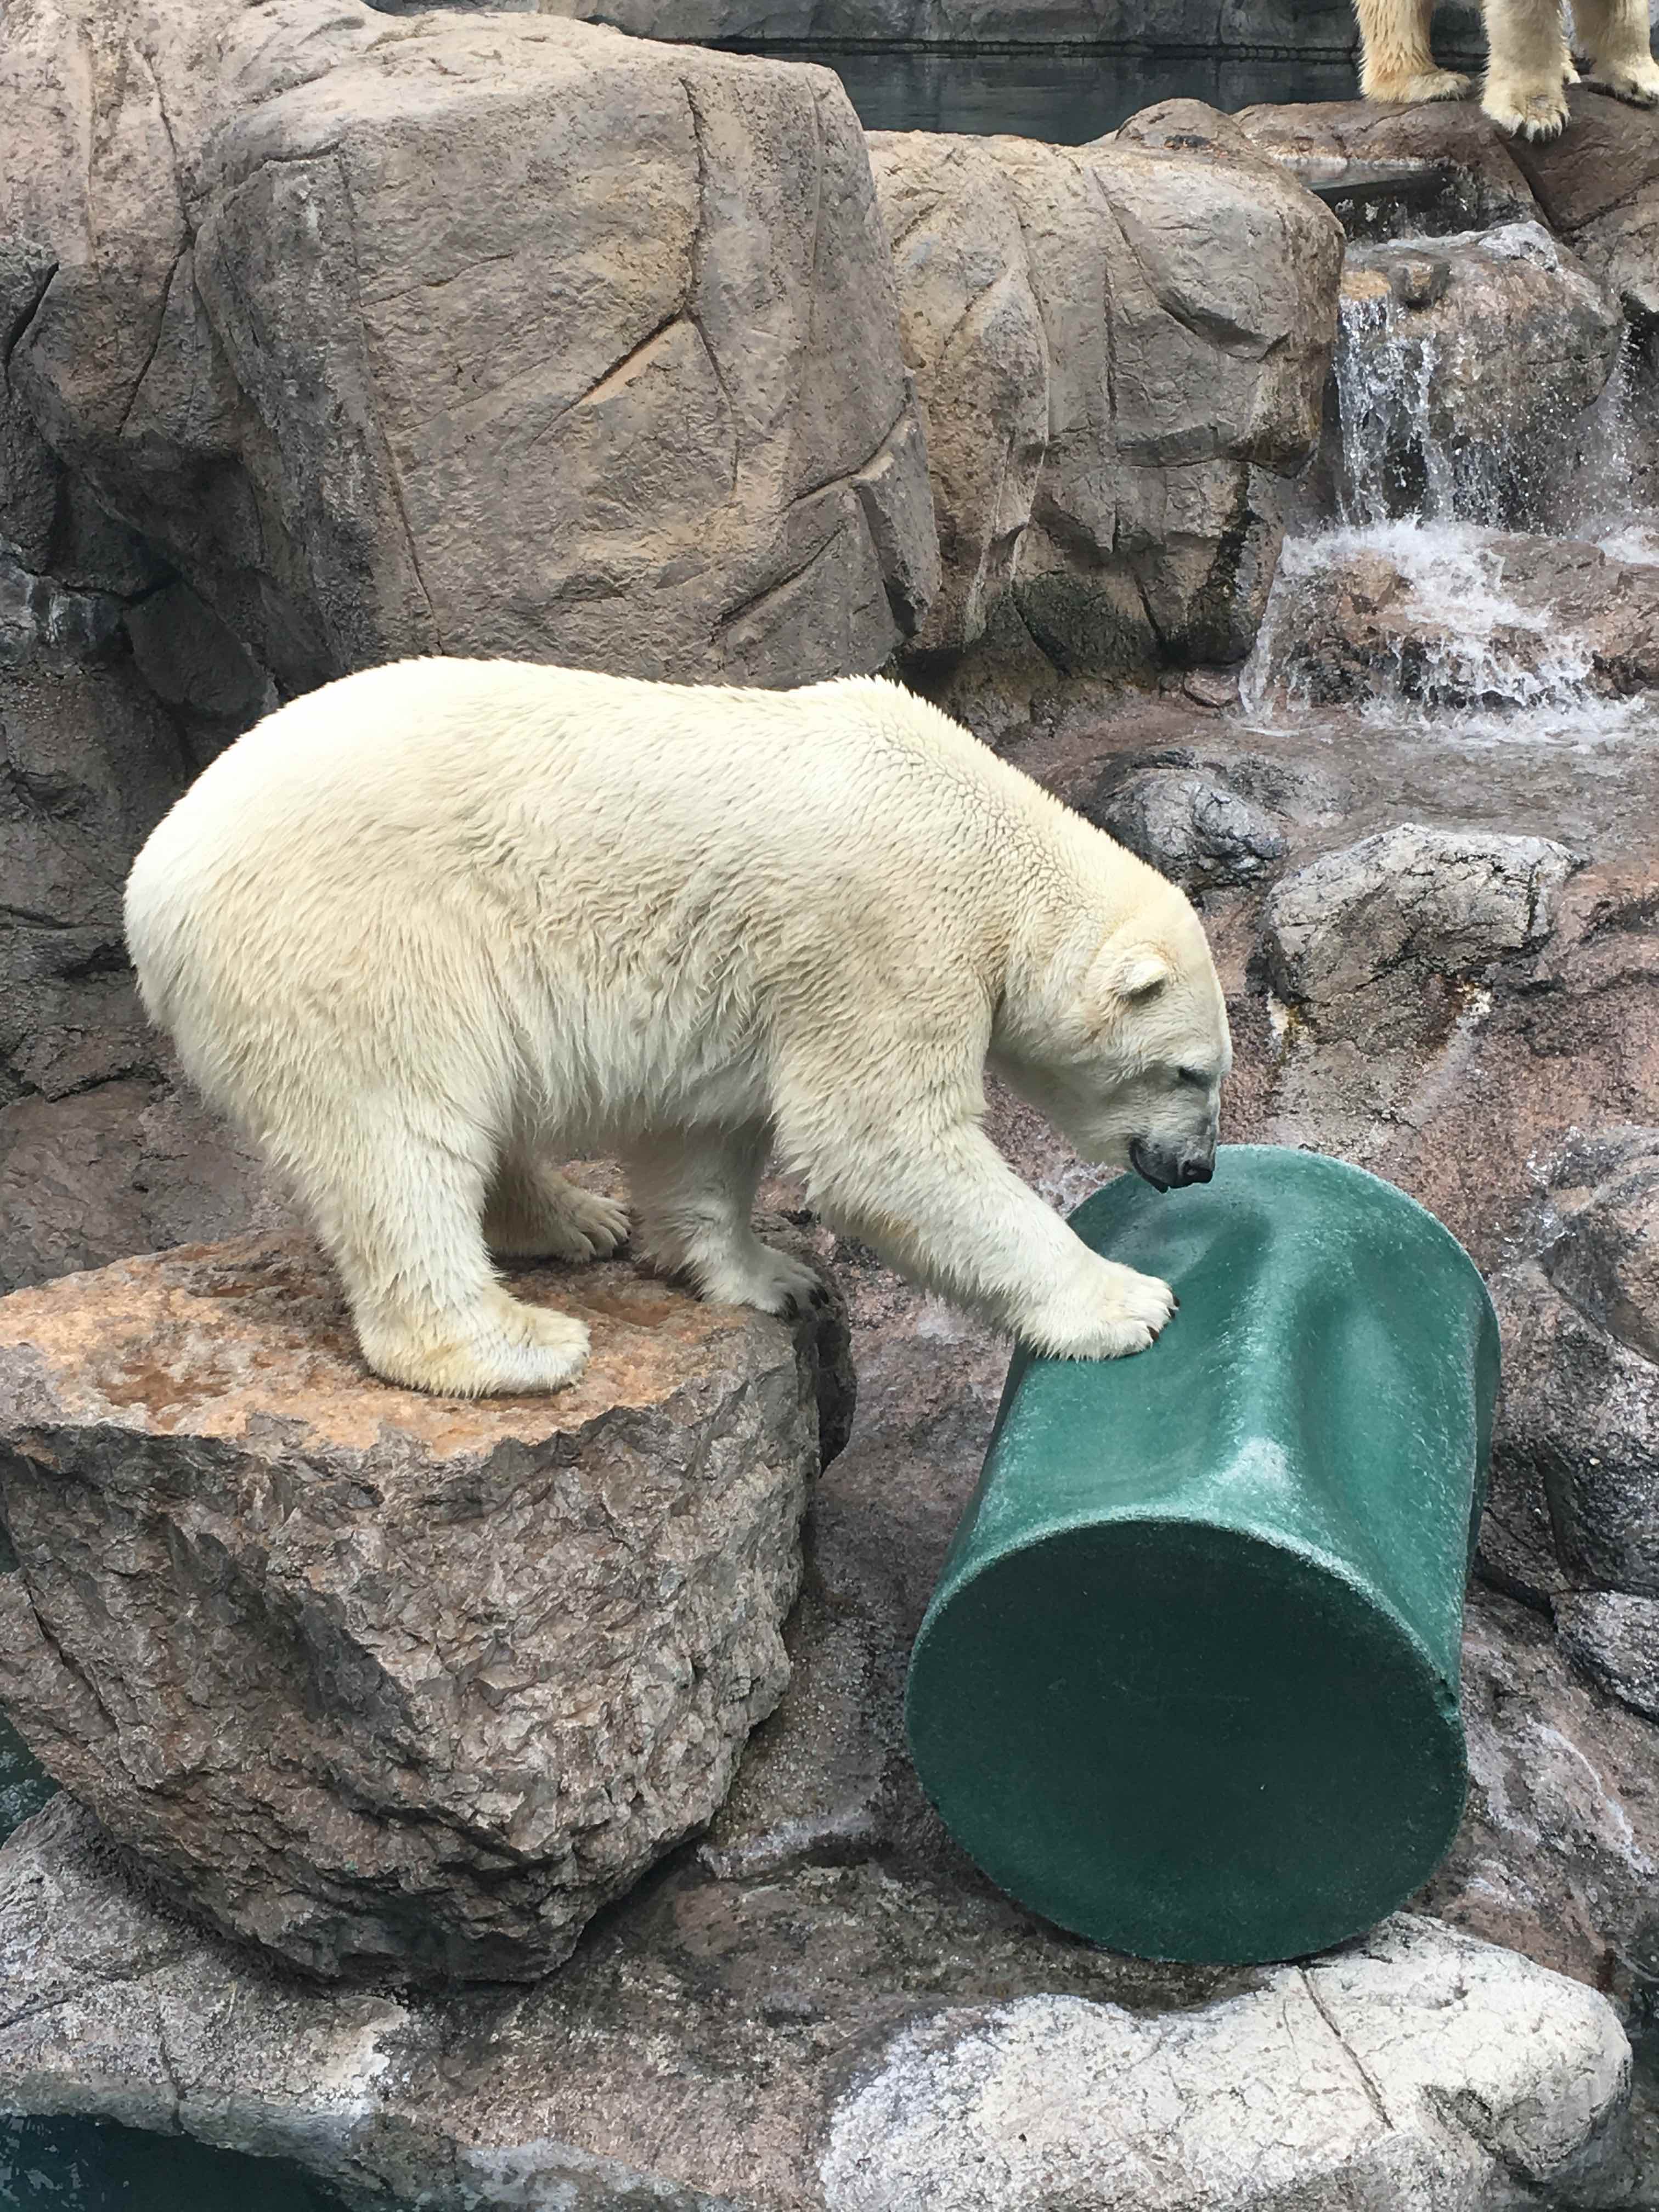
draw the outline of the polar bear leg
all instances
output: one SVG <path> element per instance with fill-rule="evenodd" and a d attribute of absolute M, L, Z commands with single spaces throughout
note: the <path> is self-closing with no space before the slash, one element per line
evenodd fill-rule
<path fill-rule="evenodd" d="M 1561 15 L 1559 0 L 1485 0 L 1489 57 L 1481 102 L 1484 112 L 1504 131 L 1535 141 L 1557 137 L 1568 120 Z"/>
<path fill-rule="evenodd" d="M 334 1143 L 324 1146 L 312 1130 L 308 1160 L 295 1163 L 296 1178 L 342 1278 L 365 1362 L 386 1380 L 445 1395 L 467 1396 L 553 1389 L 574 1381 L 586 1362 L 588 1331 L 571 1316 L 513 1299 L 495 1278 L 481 1233 L 486 1172 L 461 1132 L 452 1144 L 434 1143 L 411 1127 L 391 1122 L 370 1133 L 361 1127 L 334 1132 Z"/>
<path fill-rule="evenodd" d="M 1009 1328 L 1032 1348 L 1052 1356 L 1091 1358 L 1118 1357 L 1146 1348 L 1167 1322 L 1176 1303 L 1167 1284 L 1094 1254 L 1012 1170 L 972 1120 L 949 1127 L 923 1145 L 821 1164 L 811 1178 L 813 1197 L 831 1220 L 868 1243 L 891 1266 Z M 850 1112 L 836 1116 L 845 1127 L 869 1128 L 869 1116 Z"/>
<path fill-rule="evenodd" d="M 1651 53 L 1649 12 L 1644 0 L 1574 0 L 1573 18 L 1580 51 L 1587 57 L 1583 82 L 1644 107 L 1659 104 L 1659 68 Z"/>
<path fill-rule="evenodd" d="M 1434 0 L 1354 0 L 1362 36 L 1361 92 L 1364 98 L 1383 102 L 1405 103 L 1462 99 L 1471 91 L 1470 79 L 1462 74 L 1441 69 L 1434 61 L 1428 35 Z"/>
<path fill-rule="evenodd" d="M 702 1296 L 714 1302 L 750 1305 L 766 1313 L 793 1315 L 806 1304 L 826 1296 L 819 1274 L 805 1264 L 765 1244 L 753 1231 L 754 1194 L 769 1150 L 769 1133 L 757 1121 L 732 1129 L 708 1127 L 657 1134 L 628 1150 L 629 1187 L 638 1221 L 636 1247 L 661 1273 L 688 1275 Z"/>
<path fill-rule="evenodd" d="M 483 1237 L 489 1251 L 503 1258 L 553 1258 L 580 1263 L 610 1255 L 627 1239 L 630 1222 L 627 1208 L 615 1200 L 582 1189 L 555 1170 L 529 1156 L 517 1155 L 505 1158 L 490 1187 L 484 1208 Z"/>

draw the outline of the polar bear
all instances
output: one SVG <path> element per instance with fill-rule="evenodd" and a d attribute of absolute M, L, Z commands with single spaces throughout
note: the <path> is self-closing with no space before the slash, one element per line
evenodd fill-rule
<path fill-rule="evenodd" d="M 1559 0 L 1483 0 L 1489 54 L 1481 102 L 1485 112 L 1506 132 L 1540 141 L 1557 137 L 1570 118 L 1565 88 L 1581 78 L 1564 31 Z M 1463 98 L 1470 88 L 1468 78 L 1436 64 L 1428 43 L 1433 0 L 1354 0 L 1362 38 L 1361 92 L 1369 100 L 1401 103 Z M 1659 104 L 1659 69 L 1650 52 L 1648 0 L 1572 0 L 1574 40 L 1585 61 L 1583 81 L 1638 106 Z"/>
<path fill-rule="evenodd" d="M 613 1251 L 629 1233 L 628 1212 L 557 1174 L 555 1162 L 602 1149 L 626 1161 L 641 1255 L 713 1298 L 783 1313 L 823 1290 L 814 1273 L 755 1236 L 751 1200 L 769 1148 L 804 1179 L 814 1206 L 899 1269 L 1060 1356 L 1110 1358 L 1147 1346 L 1172 1312 L 1166 1285 L 1093 1254 L 1007 1166 L 981 1128 L 987 1060 L 1094 1161 L 1133 1167 L 1159 1188 L 1209 1179 L 1231 1047 L 1224 1000 L 1198 919 L 1182 893 L 924 702 L 879 678 L 842 679 L 790 692 L 678 686 L 513 662 L 423 660 L 348 676 L 276 711 L 214 761 L 151 836 L 127 883 L 126 932 L 146 1008 L 173 1035 L 188 1075 L 290 1177 L 340 1272 L 366 1364 L 386 1380 L 449 1395 L 552 1389 L 578 1376 L 588 1338 L 575 1318 L 511 1297 L 489 1256 L 583 1260 Z"/>

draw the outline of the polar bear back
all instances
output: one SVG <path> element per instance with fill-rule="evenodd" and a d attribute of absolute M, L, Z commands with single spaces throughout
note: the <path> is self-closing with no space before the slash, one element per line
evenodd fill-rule
<path fill-rule="evenodd" d="M 728 1115 L 753 1107 L 770 1031 L 791 1021 L 870 1029 L 922 1007 L 964 1030 L 1033 900 L 1074 915 L 1181 902 L 1170 887 L 925 702 L 880 679 L 848 679 L 789 693 L 666 685 L 518 663 L 404 663 L 342 679 L 277 711 L 213 763 L 149 839 L 128 881 L 127 933 L 147 1007 L 171 1032 L 198 1086 L 255 1134 L 274 1140 L 271 1111 L 321 1113 L 334 1095 L 463 1093 L 494 1118 L 528 1086 L 557 1090 L 577 1127 L 611 1127 L 619 1099 L 653 1099 L 663 1111 Z"/>

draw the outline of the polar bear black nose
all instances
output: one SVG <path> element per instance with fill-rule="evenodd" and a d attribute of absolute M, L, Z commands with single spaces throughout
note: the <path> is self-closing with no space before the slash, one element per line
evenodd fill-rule
<path fill-rule="evenodd" d="M 1180 1155 L 1174 1180 L 1179 1185 L 1208 1182 L 1212 1177 L 1214 1167 L 1213 1146 L 1186 1148 Z"/>

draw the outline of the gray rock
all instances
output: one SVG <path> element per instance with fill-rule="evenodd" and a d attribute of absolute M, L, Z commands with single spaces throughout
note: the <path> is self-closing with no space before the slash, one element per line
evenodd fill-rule
<path fill-rule="evenodd" d="M 1553 1609 L 1558 1635 L 1570 1657 L 1632 1711 L 1659 1722 L 1659 1598 L 1605 1591 L 1571 1592 L 1556 1598 Z"/>
<path fill-rule="evenodd" d="M 367 2208 L 386 2192 L 448 2212 L 484 2202 L 592 2212 L 891 2212 L 921 2203 L 995 2212 L 1116 2203 L 1218 2212 L 1367 2201 L 1420 2212 L 1499 2212 L 1574 2169 L 1614 2126 L 1628 2081 L 1629 2050 L 1611 2006 L 1594 1991 L 1425 1921 L 1400 1917 L 1340 1958 L 1217 1981 L 1115 1960 L 1001 1917 L 988 1901 L 931 1894 L 871 1869 L 816 1869 L 737 1887 L 673 1871 L 651 1911 L 610 1925 L 565 1972 L 534 1990 L 434 2001 L 304 1990 L 155 1910 L 112 1864 L 87 1816 L 59 1798 L 0 1851 L 0 2096 L 15 2111 L 92 2112 L 300 2161 Z"/>
<path fill-rule="evenodd" d="M 390 1390 L 363 1374 L 337 1287 L 307 1240 L 252 1238 L 75 1276 L 0 1304 L 0 1511 L 19 1569 L 0 1581 L 0 1694 L 31 1749 L 187 1909 L 315 1975 L 412 1982 L 534 1978 L 568 1956 L 587 1919 L 714 1812 L 746 1738 L 788 1679 L 780 1628 L 799 1587 L 799 1522 L 820 1455 L 819 1371 L 828 1449 L 845 1433 L 845 1339 L 833 1316 L 799 1330 L 644 1282 L 621 1261 L 530 1279 L 591 1321 L 595 1358 L 580 1385 L 557 1395 L 466 1405 Z"/>
<path fill-rule="evenodd" d="M 658 676 L 784 684 L 879 666 L 916 623 L 938 574 L 924 453 L 900 355 L 891 272 L 856 118 L 831 73 L 646 44 L 533 15 L 432 14 L 398 22 L 352 0 L 294 0 L 252 15 L 237 0 L 40 1 L 0 52 L 0 205 L 57 268 L 14 338 L 9 386 L 15 404 L 76 478 L 162 551 L 194 593 L 285 691 L 407 653 L 509 654 Z"/>
<path fill-rule="evenodd" d="M 1024 625 L 1062 669 L 1109 670 L 1158 661 L 1229 662 L 1248 652 L 1269 591 L 1281 530 L 1271 472 L 1295 473 L 1314 449 L 1332 337 L 1341 240 L 1337 224 L 1210 109 L 1187 100 L 1146 112 L 1113 138 L 1074 149 L 1018 139 L 872 133 L 870 143 L 882 212 L 891 236 L 905 347 L 924 407 L 944 580 L 917 646 L 959 650 L 981 636 L 1001 593 L 1014 592 Z"/>
<path fill-rule="evenodd" d="M 1152 767 L 1126 779 L 1087 812 L 1102 828 L 1188 892 L 1265 881 L 1285 857 L 1287 844 L 1273 815 L 1228 785 L 1197 769 Z"/>
<path fill-rule="evenodd" d="M 1609 1993 L 1637 2027 L 1650 2019 L 1659 1989 L 1659 1792 L 1653 1726 L 1587 1681 L 1569 1660 L 1547 1617 L 1479 1587 L 1471 1591 L 1465 1618 L 1462 1706 L 1471 1778 L 1469 1802 L 1452 1852 L 1414 1903 L 1415 1907 Z M 1659 2166 L 1653 2167 L 1639 2204 L 1659 2191 Z"/>
<path fill-rule="evenodd" d="M 1512 1955 L 1459 1942 L 1425 1923 L 1396 1920 L 1355 1952 L 1276 1975 L 1258 1993 L 1171 2021 L 1060 1996 L 1032 1997 L 905 2030 L 835 2116 L 822 2168 L 828 2212 L 879 2212 L 923 2203 L 943 2212 L 1079 2212 L 1108 2202 L 1148 2207 L 1262 2207 L 1376 2198 L 1403 2208 L 1510 2206 L 1515 2182 L 1544 2186 L 1574 2160 L 1623 2094 L 1622 2060 L 1609 2013 L 1590 1991 L 1549 1979 Z M 1261 2097 L 1264 2081 L 1279 2073 L 1281 2052 L 1293 2069 L 1290 2096 Z"/>
<path fill-rule="evenodd" d="M 1556 899 L 1579 858 L 1550 840 L 1429 829 L 1407 823 L 1320 857 L 1273 886 L 1263 911 L 1263 943 L 1270 981 L 1281 999 L 1321 1018 L 1345 1001 L 1364 997 L 1378 1012 L 1391 992 L 1413 992 L 1425 979 L 1476 976 L 1504 956 L 1540 946 L 1550 933 Z"/>
<path fill-rule="evenodd" d="M 1537 1257 L 1523 1257 L 1493 1275 L 1492 1287 L 1504 1337 L 1505 1388 L 1494 1439 L 1495 1474 L 1512 1498 L 1547 1501 L 1558 1555 L 1573 1581 L 1649 1596 L 1659 1595 L 1659 1360 L 1656 1360 L 1655 1192 L 1659 1184 L 1659 1134 L 1632 1131 L 1595 1158 L 1579 1148 L 1554 1168 L 1555 1226 Z M 1587 1191 L 1571 1185 L 1606 1170 Z"/>

